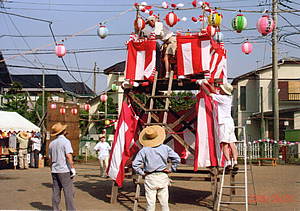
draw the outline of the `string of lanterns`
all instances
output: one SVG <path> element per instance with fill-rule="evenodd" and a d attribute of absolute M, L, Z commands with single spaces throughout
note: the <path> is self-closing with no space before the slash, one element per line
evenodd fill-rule
<path fill-rule="evenodd" d="M 195 0 L 191 2 L 193 7 L 198 8 L 198 4 L 205 12 L 211 13 L 208 16 L 208 22 L 209 24 L 206 28 L 207 33 L 212 36 L 214 40 L 220 43 L 223 41 L 224 36 L 220 29 L 220 25 L 223 19 L 223 15 L 219 13 L 214 9 L 211 9 L 209 3 L 204 1 L 199 1 L 199 3 Z M 274 27 L 274 23 L 273 19 L 268 16 L 270 15 L 264 15 L 260 18 L 259 18 L 256 24 L 257 31 L 264 36 L 266 36 L 271 33 Z M 241 14 L 239 14 L 232 19 L 231 25 L 234 30 L 239 33 L 246 29 L 248 23 L 246 17 Z M 177 24 L 180 20 L 173 10 L 166 15 L 164 19 L 169 26 L 172 27 Z M 145 2 L 140 3 L 142 4 L 135 3 L 134 5 L 137 9 L 139 11 L 152 15 L 157 16 L 153 14 L 152 7 Z M 134 23 L 134 27 L 138 32 L 144 29 L 146 24 L 144 19 L 138 16 Z M 97 34 L 102 40 L 108 36 L 108 29 L 104 26 L 105 22 L 100 24 L 100 26 L 97 30 Z M 61 43 L 56 46 L 54 50 L 56 55 L 61 59 L 66 53 L 66 47 Z M 242 49 L 243 53 L 248 54 L 252 52 L 252 45 L 248 41 L 243 44 Z M 200 15 L 199 18 L 192 17 L 191 20 L 195 22 L 201 21 L 205 23 L 206 19 L 203 15 Z M 180 9 L 185 5 L 181 3 L 176 4 L 171 4 L 171 9 L 176 10 Z M 161 8 L 166 9 L 170 8 L 168 2 L 162 2 Z M 185 21 L 187 17 L 183 17 L 182 20 Z"/>
<path fill-rule="evenodd" d="M 278 141 L 278 142 L 272 139 L 260 139 L 258 140 L 248 141 L 248 145 L 254 144 L 265 143 L 276 144 L 278 143 L 280 145 L 289 145 L 291 146 L 299 144 L 298 140 L 297 142 Z"/>

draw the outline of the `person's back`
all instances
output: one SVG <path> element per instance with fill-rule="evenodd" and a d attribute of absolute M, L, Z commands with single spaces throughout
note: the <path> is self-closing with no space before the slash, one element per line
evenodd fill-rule
<path fill-rule="evenodd" d="M 72 153 L 67 144 L 70 141 L 67 139 L 62 135 L 60 135 L 50 143 L 49 148 L 49 154 L 51 158 L 52 164 L 52 172 L 55 173 L 61 173 L 70 172 L 71 168 L 67 160 L 66 154 L 68 153 Z"/>

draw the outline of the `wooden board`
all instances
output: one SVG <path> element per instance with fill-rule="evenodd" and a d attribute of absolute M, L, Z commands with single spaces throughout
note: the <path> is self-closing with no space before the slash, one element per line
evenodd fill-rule
<path fill-rule="evenodd" d="M 56 106 L 55 110 L 50 108 L 52 102 L 48 101 L 47 106 L 47 127 L 46 148 L 46 156 L 49 157 L 49 146 L 50 142 L 56 137 L 49 136 L 53 129 L 51 129 L 53 125 L 59 122 L 64 125 L 64 123 L 68 125 L 66 129 L 66 130 L 68 134 L 66 137 L 70 140 L 73 150 L 74 151 L 72 155 L 75 156 L 79 155 L 79 105 L 73 103 L 55 102 Z M 61 115 L 60 110 L 63 106 L 66 110 L 66 114 L 62 114 Z M 78 109 L 77 110 L 77 114 L 73 115 L 71 111 L 74 108 Z"/>

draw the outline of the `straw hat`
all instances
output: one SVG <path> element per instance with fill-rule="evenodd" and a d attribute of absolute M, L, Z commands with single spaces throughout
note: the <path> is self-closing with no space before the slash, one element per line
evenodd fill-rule
<path fill-rule="evenodd" d="M 222 85 L 220 85 L 220 87 L 227 95 L 231 95 L 231 93 L 233 89 L 232 85 L 230 83 L 226 83 Z"/>
<path fill-rule="evenodd" d="M 67 124 L 65 125 L 60 124 L 62 123 L 57 123 L 52 126 L 53 134 L 52 132 L 51 136 L 55 136 L 60 133 L 67 128 Z"/>
<path fill-rule="evenodd" d="M 25 139 L 29 139 L 29 134 L 26 132 L 22 131 L 18 134 L 20 134 L 21 138 Z"/>
<path fill-rule="evenodd" d="M 105 135 L 101 134 L 99 134 L 99 141 L 101 138 L 105 138 Z"/>
<path fill-rule="evenodd" d="M 145 147 L 155 147 L 160 145 L 164 142 L 166 134 L 165 135 L 165 130 L 160 126 L 154 125 L 156 126 L 151 126 L 143 129 L 139 136 L 140 143 Z"/>
<path fill-rule="evenodd" d="M 152 20 L 156 20 L 156 17 L 153 15 L 152 15 L 148 17 L 146 23 L 146 24 L 150 21 Z"/>

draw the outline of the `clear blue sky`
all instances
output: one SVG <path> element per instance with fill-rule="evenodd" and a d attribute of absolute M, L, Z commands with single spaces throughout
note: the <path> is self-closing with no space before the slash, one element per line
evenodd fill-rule
<path fill-rule="evenodd" d="M 44 46 L 54 42 L 48 23 L 40 20 L 53 21 L 51 26 L 56 39 L 59 40 L 85 30 L 107 20 L 111 20 L 104 25 L 108 28 L 109 34 L 107 38 L 101 40 L 97 35 L 97 27 L 69 39 L 64 42 L 68 52 L 63 58 L 69 70 L 83 71 L 72 73 L 76 80 L 86 82 L 93 90 L 93 73 L 82 73 L 86 71 L 93 71 L 94 63 L 97 62 L 100 71 L 126 59 L 125 42 L 129 39 L 129 35 L 133 30 L 133 24 L 136 13 L 135 9 L 117 17 L 121 13 L 133 7 L 135 2 L 142 3 L 142 1 L 122 0 L 109 1 L 75 0 L 18 0 L 16 1 L 3 1 L 0 11 L 13 14 L 0 13 L 0 49 L 6 58 Z M 256 29 L 256 22 L 263 15 L 259 13 L 241 12 L 248 20 L 247 30 L 240 33 L 246 37 L 252 39 L 262 45 L 253 44 L 253 52 L 247 56 L 241 52 L 241 45 L 245 39 L 221 26 L 224 37 L 225 47 L 228 51 L 227 57 L 229 78 L 233 78 L 262 66 L 271 63 L 272 52 L 262 47 L 271 48 L 271 34 L 263 38 Z M 299 57 L 300 41 L 299 37 L 300 27 L 300 12 L 282 13 L 278 16 L 279 37 L 278 52 L 289 57 Z M 54 53 L 54 44 L 38 51 L 34 54 L 27 54 L 6 61 L 7 65 L 27 66 L 41 68 L 44 64 L 45 68 L 59 69 L 55 71 L 46 70 L 46 74 L 59 74 L 67 83 L 75 80 L 67 71 L 59 71 L 66 70 L 62 61 Z M 238 10 L 253 11 L 263 11 L 267 9 L 271 11 L 270 0 L 213 0 L 209 1 L 211 8 L 220 7 L 219 13 L 223 14 L 222 24 L 231 29 L 231 20 L 238 14 Z M 184 32 L 189 29 L 194 30 L 201 28 L 202 23 L 195 23 L 191 21 L 191 17 L 197 17 L 203 13 L 199 8 L 190 10 L 174 10 L 179 18 L 186 17 L 187 21 L 180 21 L 171 29 L 175 32 L 180 29 Z M 300 4 L 298 0 L 281 0 L 282 5 L 278 5 L 280 10 L 300 10 Z M 9 67 L 9 71 L 13 74 L 41 74 L 42 70 L 34 70 L 25 68 Z M 106 76 L 98 73 L 97 92 L 106 89 Z M 192 0 L 168 1 L 169 5 L 173 3 L 183 3 L 185 8 L 191 8 Z M 169 11 L 153 7 L 153 12 L 164 18 Z M 163 1 L 151 0 L 146 3 L 160 6 Z M 237 12 L 221 10 L 222 8 L 235 10 Z M 39 19 L 35 20 L 19 16 L 24 16 Z M 142 13 L 147 18 L 148 14 Z M 284 58 L 279 55 L 279 59 Z"/>

